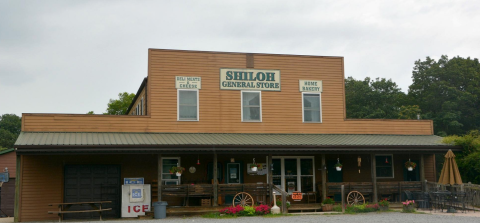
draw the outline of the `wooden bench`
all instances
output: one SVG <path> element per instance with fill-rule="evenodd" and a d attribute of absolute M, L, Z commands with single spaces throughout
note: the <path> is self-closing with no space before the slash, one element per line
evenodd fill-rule
<path fill-rule="evenodd" d="M 48 211 L 48 214 L 57 214 L 59 218 L 59 222 L 61 222 L 63 218 L 63 214 L 70 213 L 83 213 L 94 212 L 98 212 L 100 216 L 100 222 L 102 219 L 102 212 L 105 211 L 109 211 L 113 209 L 111 208 L 102 209 L 102 204 L 109 203 L 111 203 L 111 201 L 94 201 L 92 202 L 81 202 L 61 203 L 57 203 L 47 205 L 49 206 L 58 206 L 58 211 Z M 75 206 L 73 205 L 77 205 L 81 206 L 84 205 L 88 205 L 93 209 L 89 210 L 71 211 L 69 211 L 70 207 Z M 96 204 L 98 204 L 98 208 L 97 206 Z"/>

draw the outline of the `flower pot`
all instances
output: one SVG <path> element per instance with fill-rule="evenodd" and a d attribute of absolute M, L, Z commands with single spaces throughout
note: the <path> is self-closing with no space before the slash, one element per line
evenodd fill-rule
<path fill-rule="evenodd" d="M 183 173 L 176 172 L 176 176 L 180 177 L 182 174 Z"/>
<path fill-rule="evenodd" d="M 337 172 L 338 171 L 341 171 L 342 169 L 342 167 L 336 167 Z"/>
<path fill-rule="evenodd" d="M 382 211 L 388 211 L 389 209 L 389 207 L 387 206 L 379 206 L 379 210 Z"/>
<path fill-rule="evenodd" d="M 403 212 L 413 212 L 414 210 L 414 205 L 403 205 Z"/>
<path fill-rule="evenodd" d="M 325 212 L 332 211 L 333 209 L 333 205 L 331 204 L 324 204 L 322 207 L 322 211 Z"/>
<path fill-rule="evenodd" d="M 251 170 L 255 172 L 257 171 L 257 167 L 251 167 Z"/>
<path fill-rule="evenodd" d="M 408 169 L 407 167 L 408 171 L 413 171 L 413 167 L 408 167 Z"/>

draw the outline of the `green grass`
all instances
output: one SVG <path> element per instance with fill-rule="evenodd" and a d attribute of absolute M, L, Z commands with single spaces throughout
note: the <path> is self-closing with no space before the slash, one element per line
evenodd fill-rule
<path fill-rule="evenodd" d="M 220 219 L 224 219 L 237 218 L 237 216 L 235 215 L 220 215 L 220 213 L 216 212 L 214 213 L 208 213 L 201 216 L 204 218 L 209 218 Z"/>
<path fill-rule="evenodd" d="M 293 216 L 293 214 L 275 214 L 269 213 L 271 214 L 262 215 L 262 217 L 269 218 L 283 217 L 286 216 Z"/>

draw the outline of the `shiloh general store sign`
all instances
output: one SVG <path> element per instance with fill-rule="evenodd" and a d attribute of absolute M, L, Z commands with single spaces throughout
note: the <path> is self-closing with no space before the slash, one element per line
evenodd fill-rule
<path fill-rule="evenodd" d="M 280 80 L 280 70 L 271 70 L 249 69 L 222 68 L 221 67 L 220 71 L 220 89 L 225 90 L 249 90 L 272 91 L 281 91 Z"/>
<path fill-rule="evenodd" d="M 300 92 L 319 92 L 321 93 L 323 91 L 322 82 L 321 80 L 299 80 L 299 88 Z"/>
<path fill-rule="evenodd" d="M 175 80 L 176 89 L 201 89 L 201 77 L 195 77 L 181 76 L 177 76 L 176 75 Z"/>

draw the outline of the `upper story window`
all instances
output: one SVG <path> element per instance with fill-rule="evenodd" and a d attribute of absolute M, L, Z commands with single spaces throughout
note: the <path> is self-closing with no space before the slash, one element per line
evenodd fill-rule
<path fill-rule="evenodd" d="M 321 94 L 319 93 L 302 93 L 303 99 L 303 122 L 321 123 L 322 122 L 321 111 Z"/>
<path fill-rule="evenodd" d="M 259 91 L 243 91 L 241 92 L 242 104 L 242 121 L 247 122 L 260 122 L 262 121 L 261 98 L 261 92 Z"/>
<path fill-rule="evenodd" d="M 180 121 L 198 121 L 199 119 L 198 98 L 198 90 L 194 90 L 178 89 L 177 100 L 177 120 Z"/>

